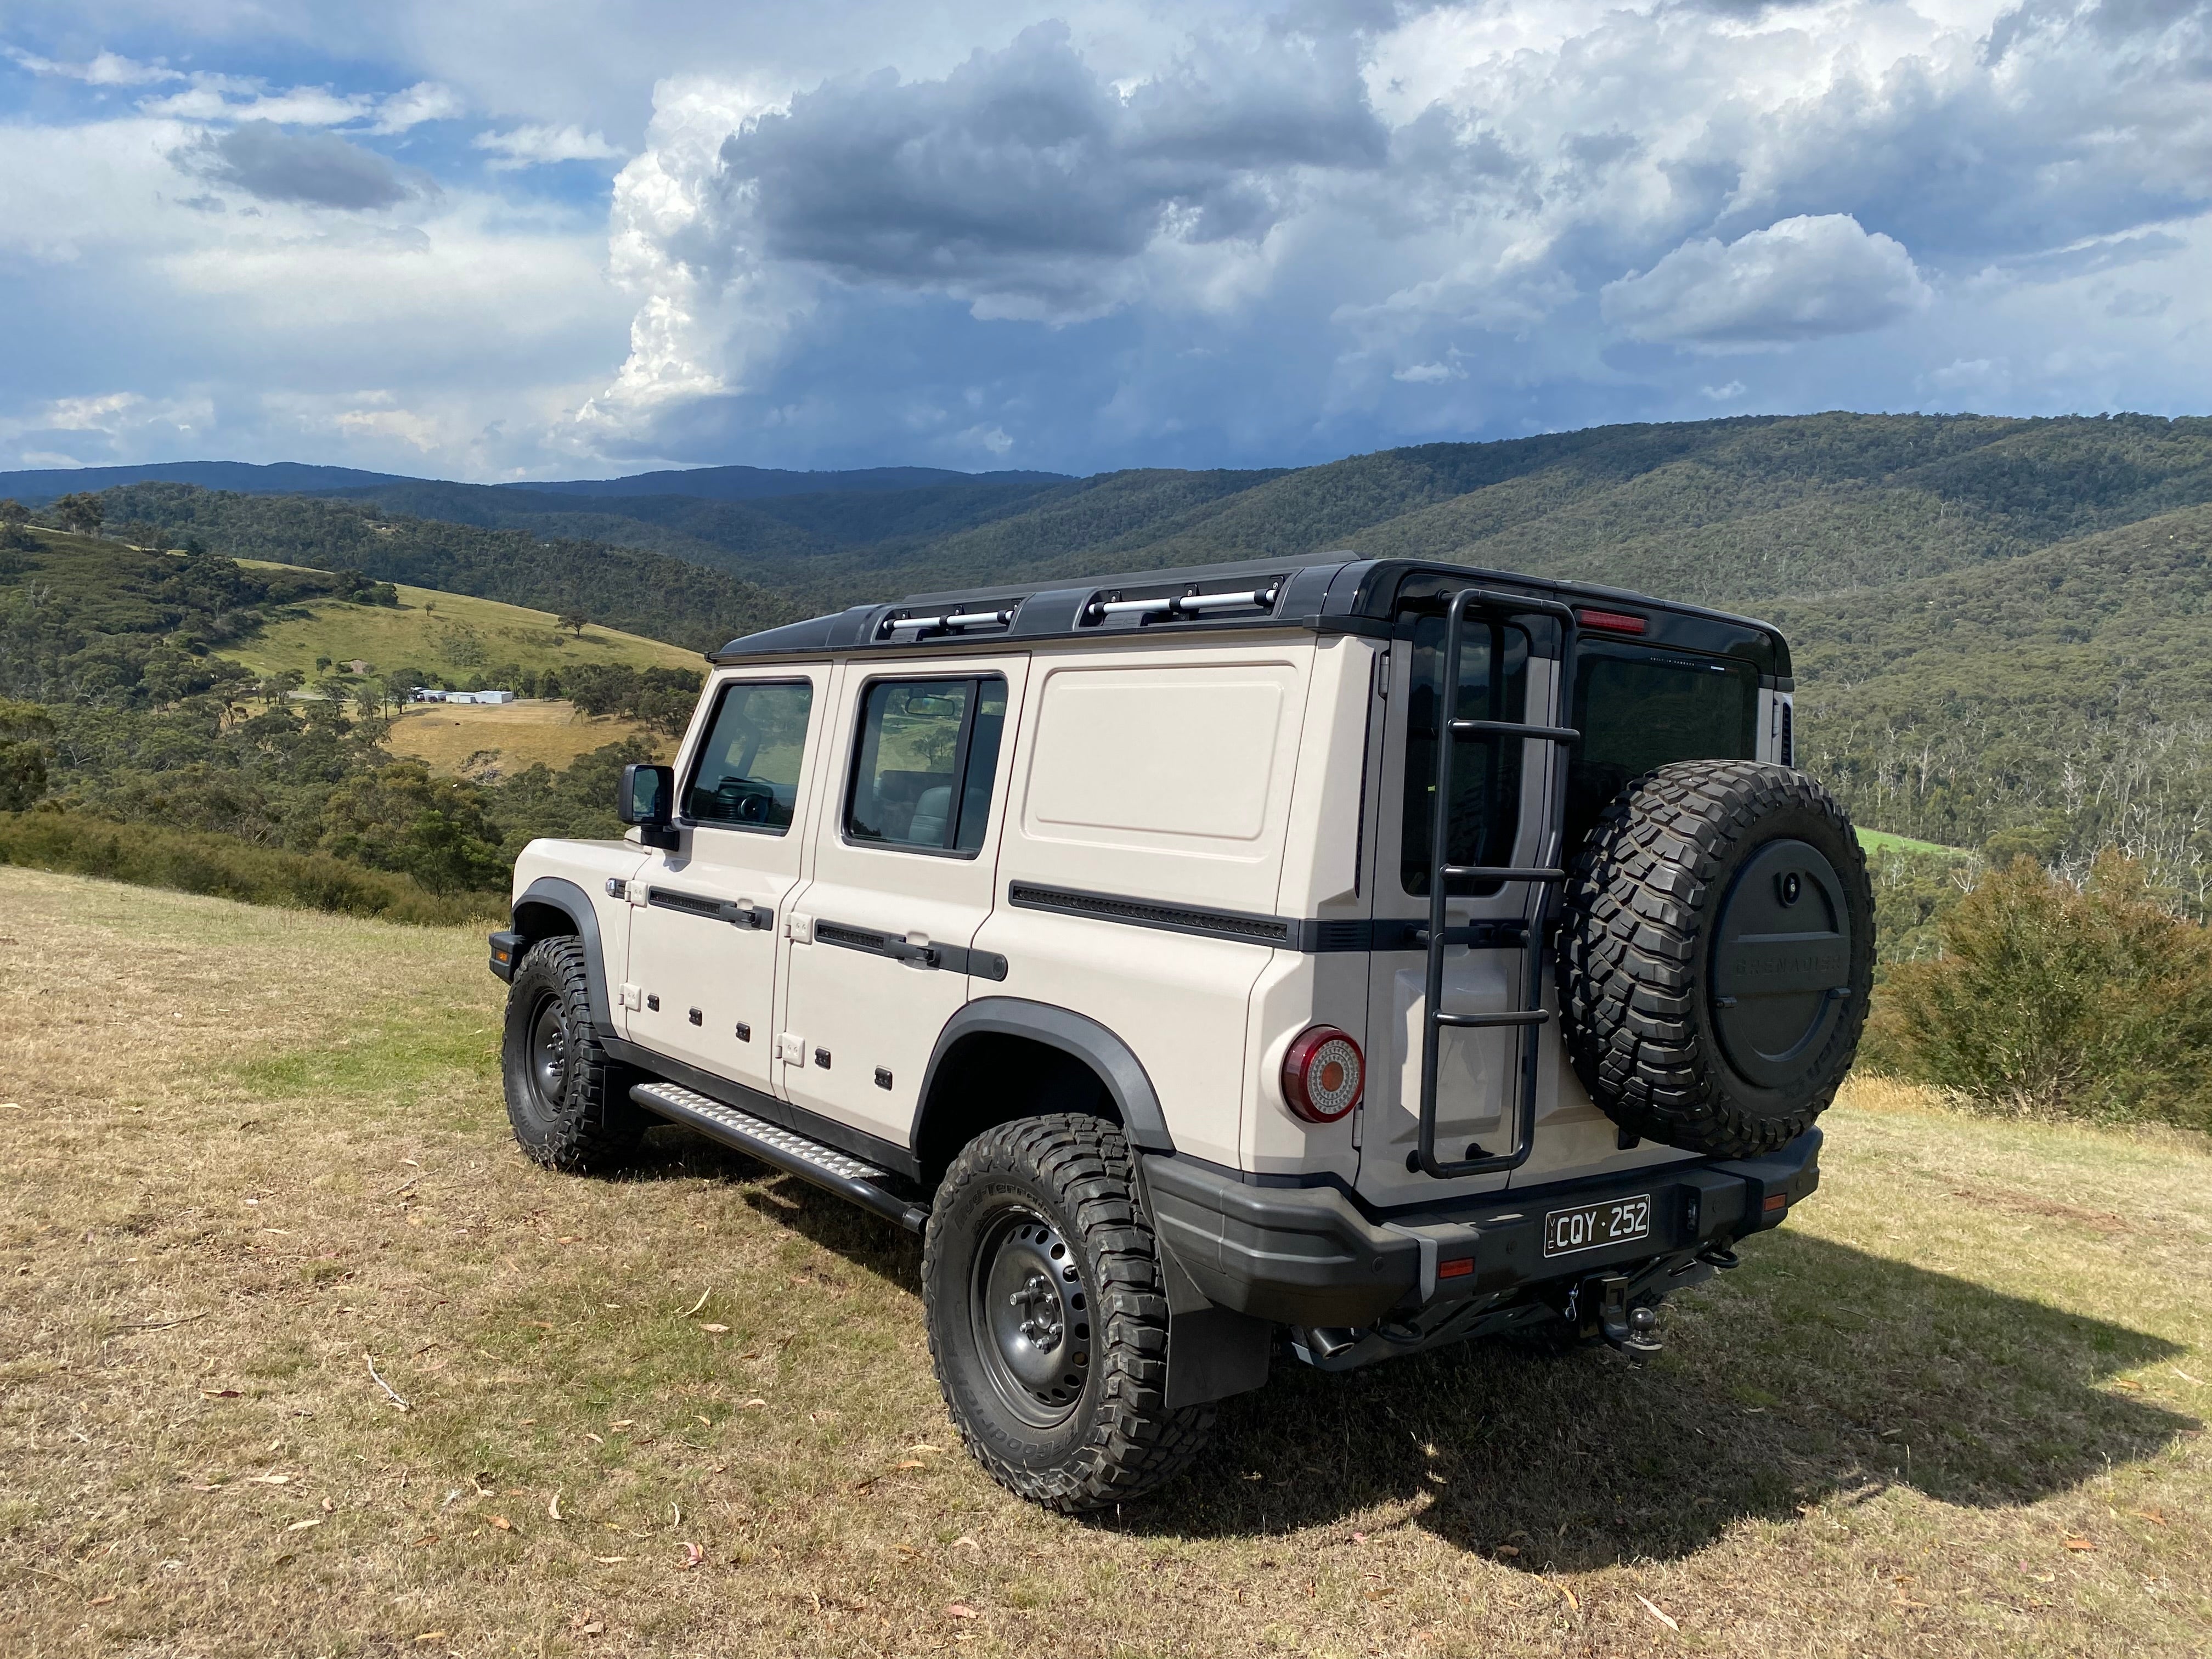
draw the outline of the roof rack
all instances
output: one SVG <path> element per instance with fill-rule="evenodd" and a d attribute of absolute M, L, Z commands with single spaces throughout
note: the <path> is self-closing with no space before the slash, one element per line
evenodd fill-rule
<path fill-rule="evenodd" d="M 1200 620 L 1242 610 L 1272 614 L 1283 590 L 1283 579 L 1277 575 L 1260 587 L 1242 586 L 1228 591 L 1206 592 L 1199 582 L 1183 584 L 1182 592 L 1127 599 L 1121 589 L 1101 590 L 1084 604 L 1079 615 L 1082 627 L 1094 627 L 1127 618 L 1140 627 L 1154 620 L 1183 621 Z"/>
<path fill-rule="evenodd" d="M 884 615 L 873 635 L 878 641 L 897 641 L 902 634 L 908 635 L 907 643 L 944 635 L 994 631 L 1003 632 L 1010 629 L 1026 595 L 997 602 L 989 608 L 963 608 L 931 615 L 912 615 L 900 608 Z"/>

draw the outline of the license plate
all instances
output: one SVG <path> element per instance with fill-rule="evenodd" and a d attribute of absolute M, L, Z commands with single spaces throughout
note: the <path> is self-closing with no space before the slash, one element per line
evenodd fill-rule
<path fill-rule="evenodd" d="M 1651 1195 L 1640 1195 L 1551 1212 L 1545 1215 L 1543 1255 L 1547 1257 L 1572 1254 L 1646 1237 L 1650 1232 Z"/>

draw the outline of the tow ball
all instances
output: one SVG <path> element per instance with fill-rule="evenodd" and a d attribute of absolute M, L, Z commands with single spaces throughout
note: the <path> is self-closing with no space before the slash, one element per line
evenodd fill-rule
<path fill-rule="evenodd" d="M 1662 1351 L 1663 1344 L 1657 1333 L 1657 1310 L 1648 1306 L 1631 1307 L 1628 1301 L 1629 1279 L 1620 1275 L 1597 1279 L 1590 1287 L 1596 1291 L 1596 1317 L 1600 1333 L 1608 1344 L 1636 1363 L 1646 1363 Z"/>

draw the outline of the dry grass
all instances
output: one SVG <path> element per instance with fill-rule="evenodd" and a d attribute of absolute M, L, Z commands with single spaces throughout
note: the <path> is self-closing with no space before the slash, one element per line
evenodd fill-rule
<path fill-rule="evenodd" d="M 1825 1191 L 1733 1274 L 1681 1299 L 1655 1366 L 1485 1347 L 1330 1380 L 1285 1363 L 1267 1391 L 1231 1403 L 1199 1473 L 1149 1508 L 1087 1523 L 1047 1516 L 1005 1498 L 959 1454 L 936 1396 L 917 1320 L 915 1245 L 870 1219 L 668 1130 L 628 1179 L 562 1179 L 528 1166 L 507 1140 L 492 1066 L 498 1003 L 477 934 L 389 927 L 0 868 L 0 1650 L 21 1655 L 969 1653 L 2201 1655 L 2212 1618 L 2203 1286 L 2212 1219 L 2203 1146 L 1954 1116 L 1877 1090 L 1834 1111 Z M 388 1403 L 364 1355 L 410 1407 Z"/>
<path fill-rule="evenodd" d="M 453 774 L 477 755 L 489 751 L 500 771 L 510 775 L 538 763 L 561 770 L 586 753 L 629 737 L 643 737 L 664 752 L 671 748 L 666 739 L 636 724 L 617 718 L 583 716 L 566 700 L 520 700 L 506 705 L 425 704 L 410 707 L 395 720 L 386 745 L 397 754 L 423 759 L 435 773 Z"/>

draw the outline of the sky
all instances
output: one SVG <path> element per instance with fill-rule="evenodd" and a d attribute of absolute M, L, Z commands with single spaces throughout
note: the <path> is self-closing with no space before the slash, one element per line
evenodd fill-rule
<path fill-rule="evenodd" d="M 204 459 L 310 461 L 479 481 L 590 477 L 690 465 L 1052 469 L 1295 465 L 1406 444 L 1502 438 L 1598 423 L 1838 409 L 2017 413 L 2212 413 L 2212 0 L 1718 0 L 1088 3 L 548 0 L 9 0 L 0 9 L 0 469 Z"/>

